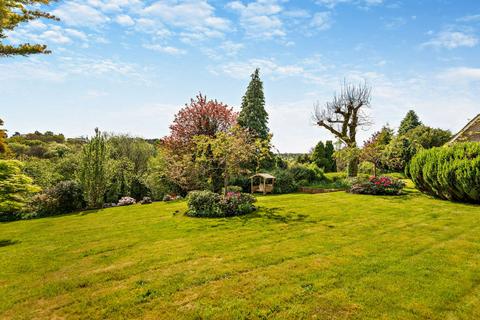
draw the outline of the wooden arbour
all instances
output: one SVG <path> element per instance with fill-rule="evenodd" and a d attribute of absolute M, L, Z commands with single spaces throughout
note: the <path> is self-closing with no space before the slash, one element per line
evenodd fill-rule
<path fill-rule="evenodd" d="M 251 181 L 251 193 L 253 193 L 257 192 L 265 194 L 269 193 L 273 193 L 274 185 L 274 183 L 276 179 L 275 177 L 267 173 L 258 173 L 250 177 Z"/>

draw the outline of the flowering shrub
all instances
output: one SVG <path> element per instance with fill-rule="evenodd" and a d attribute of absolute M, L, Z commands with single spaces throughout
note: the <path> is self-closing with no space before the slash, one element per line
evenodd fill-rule
<path fill-rule="evenodd" d="M 169 194 L 168 194 L 163 197 L 163 201 L 166 202 L 177 200 L 183 199 L 181 195 Z"/>
<path fill-rule="evenodd" d="M 85 204 L 81 187 L 75 181 L 62 181 L 56 185 L 43 191 L 43 192 L 34 196 L 31 201 L 30 206 L 31 210 L 36 213 L 36 216 L 48 216 L 73 212 L 85 208 Z"/>
<path fill-rule="evenodd" d="M 119 200 L 118 205 L 119 206 L 125 206 L 132 205 L 136 203 L 136 200 L 134 198 L 130 197 L 123 197 Z"/>
<path fill-rule="evenodd" d="M 238 192 L 227 192 L 227 194 L 221 197 L 220 203 L 220 207 L 225 216 L 231 216 L 247 214 L 252 212 L 256 209 L 253 204 L 256 200 L 251 194 L 247 194 Z"/>
<path fill-rule="evenodd" d="M 252 195 L 235 192 L 228 192 L 225 196 L 214 193 L 210 191 L 191 191 L 188 196 L 188 208 L 187 215 L 197 217 L 223 217 L 247 214 L 254 211 L 256 207 L 252 204 L 257 200 Z"/>
<path fill-rule="evenodd" d="M 144 205 L 146 204 L 150 204 L 152 203 L 152 199 L 149 197 L 143 197 L 143 199 L 139 202 Z"/>
<path fill-rule="evenodd" d="M 377 177 L 372 176 L 367 180 L 361 180 L 353 181 L 349 192 L 357 194 L 385 195 L 399 195 L 405 186 L 404 182 L 400 180 L 385 176 Z"/>

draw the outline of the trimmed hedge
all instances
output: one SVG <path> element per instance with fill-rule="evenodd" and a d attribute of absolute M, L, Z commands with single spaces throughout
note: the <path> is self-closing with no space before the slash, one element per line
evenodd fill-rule
<path fill-rule="evenodd" d="M 480 143 L 460 143 L 452 146 L 434 148 L 419 152 L 412 160 L 408 168 L 410 176 L 418 189 L 423 192 L 442 199 L 456 201 L 475 203 L 480 203 Z"/>

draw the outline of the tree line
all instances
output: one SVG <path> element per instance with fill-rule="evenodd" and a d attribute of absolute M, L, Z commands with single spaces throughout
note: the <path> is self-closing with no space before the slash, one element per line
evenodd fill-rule
<path fill-rule="evenodd" d="M 106 203 L 116 203 L 123 195 L 141 199 L 148 196 L 160 201 L 167 194 L 185 194 L 194 189 L 209 189 L 216 192 L 227 190 L 231 180 L 238 176 L 254 172 L 272 162 L 271 141 L 262 82 L 257 68 L 253 73 L 242 102 L 241 110 L 238 114 L 229 106 L 200 94 L 178 111 L 170 128 L 170 134 L 164 138 L 151 141 L 126 135 L 109 134 L 96 129 L 94 136 L 87 138 L 66 139 L 63 135 L 48 131 L 23 134 L 17 132 L 8 138 L 5 129 L 0 130 L 0 155 L 3 171 L 2 182 L 10 187 L 3 190 L 12 197 L 0 212 L 11 213 L 22 211 L 53 212 L 63 213 L 68 206 L 65 199 L 78 204 L 76 209 L 101 207 Z"/>

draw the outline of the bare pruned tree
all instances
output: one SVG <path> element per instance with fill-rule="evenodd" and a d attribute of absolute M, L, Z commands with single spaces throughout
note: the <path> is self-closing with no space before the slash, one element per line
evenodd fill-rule
<path fill-rule="evenodd" d="M 323 107 L 317 102 L 315 106 L 314 120 L 317 125 L 326 129 L 344 142 L 350 148 L 357 148 L 356 134 L 359 128 L 367 126 L 372 123 L 370 118 L 365 111 L 370 107 L 371 97 L 371 87 L 365 83 L 356 85 L 348 84 L 345 81 L 340 92 L 335 94 L 332 101 L 326 103 Z M 358 171 L 358 158 L 356 157 L 349 161 L 349 176 L 356 176 Z"/>

